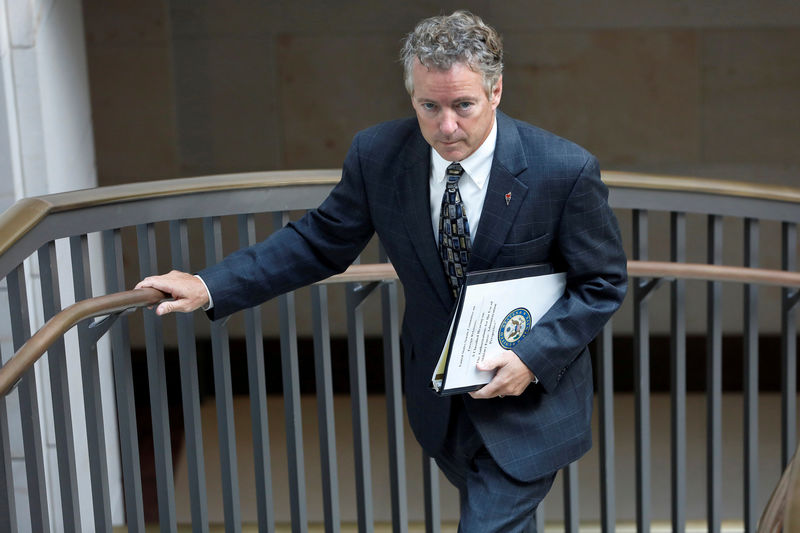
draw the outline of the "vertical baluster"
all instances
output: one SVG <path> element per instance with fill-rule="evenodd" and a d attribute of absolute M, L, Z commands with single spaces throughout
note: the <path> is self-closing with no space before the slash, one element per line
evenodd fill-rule
<path fill-rule="evenodd" d="M 563 480 L 564 498 L 565 533 L 578 533 L 579 529 L 579 497 L 578 466 L 577 462 L 573 462 L 562 469 Z"/>
<path fill-rule="evenodd" d="M 384 370 L 387 410 L 387 416 L 392 506 L 392 521 L 394 533 L 401 533 L 408 531 L 408 515 L 405 461 L 402 388 L 401 379 L 401 358 L 399 342 L 398 293 L 396 281 L 384 282 L 381 287 L 384 353 Z M 385 254 L 381 249 L 381 261 L 386 261 Z"/>
<path fill-rule="evenodd" d="M 302 415 L 301 410 L 295 308 L 295 296 L 292 291 L 278 297 L 280 322 L 282 375 L 285 416 L 289 475 L 291 514 L 293 531 L 304 533 L 308 531 L 306 504 L 306 495 L 302 430 Z M 274 224 L 276 228 L 289 222 L 288 213 L 274 213 Z"/>
<path fill-rule="evenodd" d="M 195 531 L 208 532 L 208 525 L 207 499 L 205 471 L 203 459 L 202 430 L 200 409 L 197 361 L 193 313 L 176 313 L 176 320 L 180 370 L 184 428 L 186 448 L 192 524 Z M 191 271 L 189 255 L 188 230 L 186 220 L 172 220 L 170 226 L 171 256 L 173 267 L 182 271 Z"/>
<path fill-rule="evenodd" d="M 238 477 L 233 410 L 230 356 L 227 327 L 225 321 L 214 321 L 211 326 L 212 356 L 213 360 L 216 410 L 218 422 L 218 435 L 220 446 L 220 454 L 223 496 L 223 505 L 226 528 L 226 532 L 237 532 L 241 530 L 241 515 L 240 511 Z M 219 217 L 210 217 L 203 220 L 207 266 L 212 266 L 223 259 L 222 245 L 221 224 Z"/>
<path fill-rule="evenodd" d="M 145 530 L 138 442 L 138 432 L 136 419 L 134 389 L 131 364 L 130 339 L 129 326 L 127 317 L 121 316 L 111 330 L 111 343 L 116 403 L 122 466 L 127 528 L 129 532 L 143 533 Z M 124 270 L 122 252 L 121 234 L 119 230 L 103 231 L 103 245 L 106 274 L 106 286 L 109 294 L 125 290 Z"/>
<path fill-rule="evenodd" d="M 637 279 L 634 285 L 634 365 L 635 387 L 635 428 L 636 450 L 636 510 L 637 532 L 646 533 L 650 531 L 651 482 L 650 451 L 650 411 L 649 407 L 650 395 L 649 372 L 649 330 L 647 294 L 643 281 Z M 648 213 L 643 210 L 633 210 L 634 260 L 646 260 L 648 255 Z"/>
<path fill-rule="evenodd" d="M 434 459 L 430 458 L 423 450 L 422 455 L 422 462 L 424 493 L 425 525 L 425 529 L 426 533 L 439 533 L 441 529 L 440 493 L 439 488 L 439 471 Z"/>
<path fill-rule="evenodd" d="M 43 447 L 39 414 L 39 406 L 37 394 L 37 381 L 35 369 L 30 369 L 22 378 L 17 388 L 20 407 L 20 419 L 27 422 L 22 425 L 22 435 L 25 454 L 25 464 L 31 524 L 32 531 L 50 532 L 50 524 L 46 490 L 46 480 L 44 468 Z M 6 277 L 7 283 L 13 345 L 16 352 L 31 335 L 24 266 L 21 264 Z"/>
<path fill-rule="evenodd" d="M 744 523 L 746 533 L 755 532 L 758 516 L 758 322 L 758 287 L 754 285 L 745 285 L 744 290 L 744 454 Z M 758 266 L 758 246 L 759 224 L 757 219 L 745 218 L 744 267 L 754 268 Z"/>
<path fill-rule="evenodd" d="M 365 295 L 362 291 L 368 291 L 367 287 L 354 284 L 346 284 L 346 299 L 348 326 L 349 371 L 353 417 L 353 431 L 355 463 L 358 528 L 360 532 L 371 532 L 374 528 L 371 481 L 371 472 L 367 404 L 365 358 L 363 312 L 360 307 Z"/>
<path fill-rule="evenodd" d="M 597 346 L 599 351 L 598 362 L 598 408 L 600 437 L 599 442 L 600 471 L 601 526 L 603 533 L 613 533 L 616 528 L 615 501 L 614 419 L 613 352 L 613 327 L 610 320 L 604 327 L 597 339 Z"/>
<path fill-rule="evenodd" d="M 782 399 L 782 445 L 781 466 L 783 470 L 790 460 L 794 452 L 796 444 L 796 427 L 797 367 L 796 357 L 797 353 L 796 295 L 799 290 L 783 288 L 781 292 L 782 296 L 781 317 Z M 795 223 L 783 222 L 782 227 L 782 270 L 797 271 L 797 227 Z"/>
<path fill-rule="evenodd" d="M 16 502 L 14 488 L 14 478 L 12 470 L 12 457 L 8 421 L 6 397 L 0 395 L 0 531 L 17 531 Z M 14 354 L 9 354 L 9 358 L 4 358 L 0 347 L 0 364 L 4 364 Z M 28 371 L 33 373 L 33 368 Z"/>
<path fill-rule="evenodd" d="M 63 337 L 59 337 L 48 349 L 47 359 L 49 367 L 50 382 L 52 398 L 58 472 L 63 524 L 66 531 L 80 531 L 81 529 L 73 435 L 69 391 L 65 343 Z M 51 241 L 42 246 L 38 251 L 44 316 L 45 321 L 49 320 L 61 310 L 56 251 L 55 243 Z"/>
<path fill-rule="evenodd" d="M 708 533 L 719 533 L 721 528 L 722 484 L 722 327 L 721 296 L 722 286 L 720 282 L 707 282 L 707 361 L 706 365 L 707 381 L 707 514 Z M 707 230 L 707 263 L 712 264 L 722 264 L 722 217 L 717 215 L 709 215 Z"/>
<path fill-rule="evenodd" d="M 100 531 L 110 530 L 112 522 L 110 504 L 108 480 L 108 470 L 105 445 L 104 421 L 101 400 L 101 391 L 96 338 L 91 329 L 88 321 L 84 321 L 78 325 L 78 333 L 86 427 L 95 530 Z M 89 259 L 88 239 L 86 235 L 79 235 L 70 238 L 74 291 L 76 302 L 92 297 L 91 278 Z"/>
<path fill-rule="evenodd" d="M 671 446 L 672 532 L 684 533 L 686 524 L 686 395 L 686 328 L 685 305 L 686 281 L 682 279 L 674 279 L 671 285 L 671 336 Z M 686 262 L 686 213 L 671 212 L 671 262 Z"/>
<path fill-rule="evenodd" d="M 154 310 L 143 309 L 147 364 L 156 476 L 159 519 L 162 531 L 177 531 L 175 510 L 173 469 L 171 449 L 169 414 L 163 341 L 163 325 L 161 319 L 156 315 Z M 156 244 L 153 224 L 137 226 L 138 247 L 141 278 L 157 274 Z"/>
<path fill-rule="evenodd" d="M 272 496 L 272 486 L 269 439 L 269 429 L 267 410 L 263 337 L 261 323 L 261 307 L 257 306 L 244 311 L 247 353 L 249 394 L 255 470 L 254 474 L 257 502 L 257 511 L 259 531 L 272 533 L 275 529 L 274 522 L 274 508 Z M 239 215 L 238 221 L 239 247 L 243 248 L 256 243 L 255 223 L 253 215 Z"/>
<path fill-rule="evenodd" d="M 337 468 L 331 358 L 330 345 L 330 333 L 328 315 L 327 287 L 323 285 L 315 285 L 311 288 L 314 341 L 315 368 L 321 461 L 321 466 L 323 497 L 323 507 L 326 533 L 338 533 L 340 529 L 340 515 Z"/>

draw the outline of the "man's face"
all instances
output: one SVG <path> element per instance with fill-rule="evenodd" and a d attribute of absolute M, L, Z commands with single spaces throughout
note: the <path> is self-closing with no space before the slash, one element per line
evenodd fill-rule
<path fill-rule="evenodd" d="M 428 143 L 447 161 L 461 161 L 473 153 L 486 139 L 492 128 L 495 110 L 499 103 L 502 90 L 502 76 L 498 81 L 488 98 L 484 90 L 482 76 L 462 63 L 456 63 L 448 70 L 428 69 L 417 60 L 412 70 L 414 91 L 412 101 L 422 134 Z"/>

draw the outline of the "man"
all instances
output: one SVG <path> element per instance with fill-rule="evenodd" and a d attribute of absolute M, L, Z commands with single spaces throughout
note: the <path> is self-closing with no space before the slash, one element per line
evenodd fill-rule
<path fill-rule="evenodd" d="M 157 307 L 158 314 L 209 307 L 213 320 L 346 269 L 376 231 L 402 282 L 407 300 L 402 335 L 408 417 L 417 439 L 461 493 L 461 532 L 522 531 L 530 524 L 558 469 L 579 458 L 591 445 L 590 423 L 592 396 L 591 361 L 586 347 L 621 303 L 626 289 L 626 262 L 616 221 L 609 207 L 595 157 L 573 143 L 497 112 L 502 93 L 502 48 L 498 34 L 472 13 L 460 11 L 422 21 L 406 40 L 402 53 L 406 85 L 417 117 L 380 124 L 357 134 L 344 163 L 342 179 L 322 205 L 261 243 L 228 256 L 222 263 L 198 273 L 198 277 L 176 272 L 143 280 L 137 287 L 155 287 L 175 297 Z M 479 391 L 453 397 L 438 397 L 428 387 L 446 333 L 457 287 L 463 282 L 464 271 L 546 262 L 568 275 L 565 294 L 515 347 L 489 356 L 480 369 L 496 371 L 493 379 Z"/>

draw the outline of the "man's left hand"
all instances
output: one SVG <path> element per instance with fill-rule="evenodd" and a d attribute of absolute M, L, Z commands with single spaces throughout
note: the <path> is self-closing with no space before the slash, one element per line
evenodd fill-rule
<path fill-rule="evenodd" d="M 508 396 L 519 396 L 535 378 L 534 374 L 513 351 L 504 350 L 498 354 L 487 358 L 477 365 L 478 370 L 485 371 L 497 370 L 493 379 L 481 389 L 469 393 L 474 399 L 481 399 Z"/>

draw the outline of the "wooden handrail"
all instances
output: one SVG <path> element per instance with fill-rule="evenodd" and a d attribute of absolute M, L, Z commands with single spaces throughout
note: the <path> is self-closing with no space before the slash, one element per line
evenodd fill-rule
<path fill-rule="evenodd" d="M 23 373 L 33 365 L 47 350 L 54 342 L 81 321 L 95 317 L 109 315 L 129 309 L 149 306 L 164 300 L 167 295 L 155 289 L 147 288 L 110 294 L 79 301 L 59 312 L 31 337 L 0 370 L 0 396 L 6 395 L 21 377 Z"/>
<path fill-rule="evenodd" d="M 118 185 L 58 193 L 20 200 L 4 212 L 0 213 L 0 256 L 4 253 L 42 220 L 50 214 L 92 207 L 159 198 L 180 196 L 218 191 L 229 191 L 245 189 L 312 186 L 319 185 L 335 185 L 340 180 L 341 170 L 324 170 L 276 171 L 231 174 L 169 179 Z"/>
<path fill-rule="evenodd" d="M 169 179 L 102 187 L 47 195 L 21 200 L 0 215 L 0 255 L 6 252 L 29 231 L 50 214 L 85 208 L 158 198 L 182 196 L 217 191 L 296 186 L 335 185 L 340 180 L 341 169 L 319 169 L 321 170 L 270 171 Z M 707 193 L 717 195 L 800 203 L 800 188 L 728 180 L 636 173 L 616 171 L 603 171 L 601 179 L 610 187 L 647 190 L 661 190 L 692 193 Z"/>
<path fill-rule="evenodd" d="M 80 301 L 59 312 L 28 340 L 0 370 L 0 396 L 5 395 L 17 382 L 25 371 L 39 359 L 53 342 L 81 321 L 98 316 L 104 316 L 130 309 L 151 306 L 166 298 L 165 294 L 157 290 L 148 288 L 128 291 L 101 296 Z M 713 265 L 648 261 L 628 261 L 628 272 L 631 277 L 639 277 L 734 282 L 800 288 L 800 273 L 786 271 Z M 324 284 L 386 281 L 399 279 L 391 263 L 351 265 L 346 271 L 319 282 Z"/>
<path fill-rule="evenodd" d="M 646 174 L 618 171 L 602 171 L 603 182 L 610 187 L 695 193 L 705 193 L 722 196 L 742 197 L 766 200 L 775 200 L 794 203 L 800 203 L 800 189 L 792 187 L 760 183 L 753 183 L 731 180 L 700 178 L 685 176 Z"/>
<path fill-rule="evenodd" d="M 800 272 L 754 268 L 688 263 L 682 263 L 651 261 L 628 261 L 628 274 L 632 277 L 700 280 L 705 281 L 738 282 L 749 284 L 800 288 Z"/>
<path fill-rule="evenodd" d="M 762 285 L 800 288 L 800 272 L 795 272 L 765 269 L 689 263 L 680 263 L 653 261 L 628 261 L 627 267 L 629 276 L 634 277 L 672 279 L 676 278 L 709 281 L 738 282 Z M 379 263 L 377 264 L 352 265 L 344 272 L 319 282 L 321 283 L 366 282 L 397 279 L 397 275 L 391 263 Z"/>

